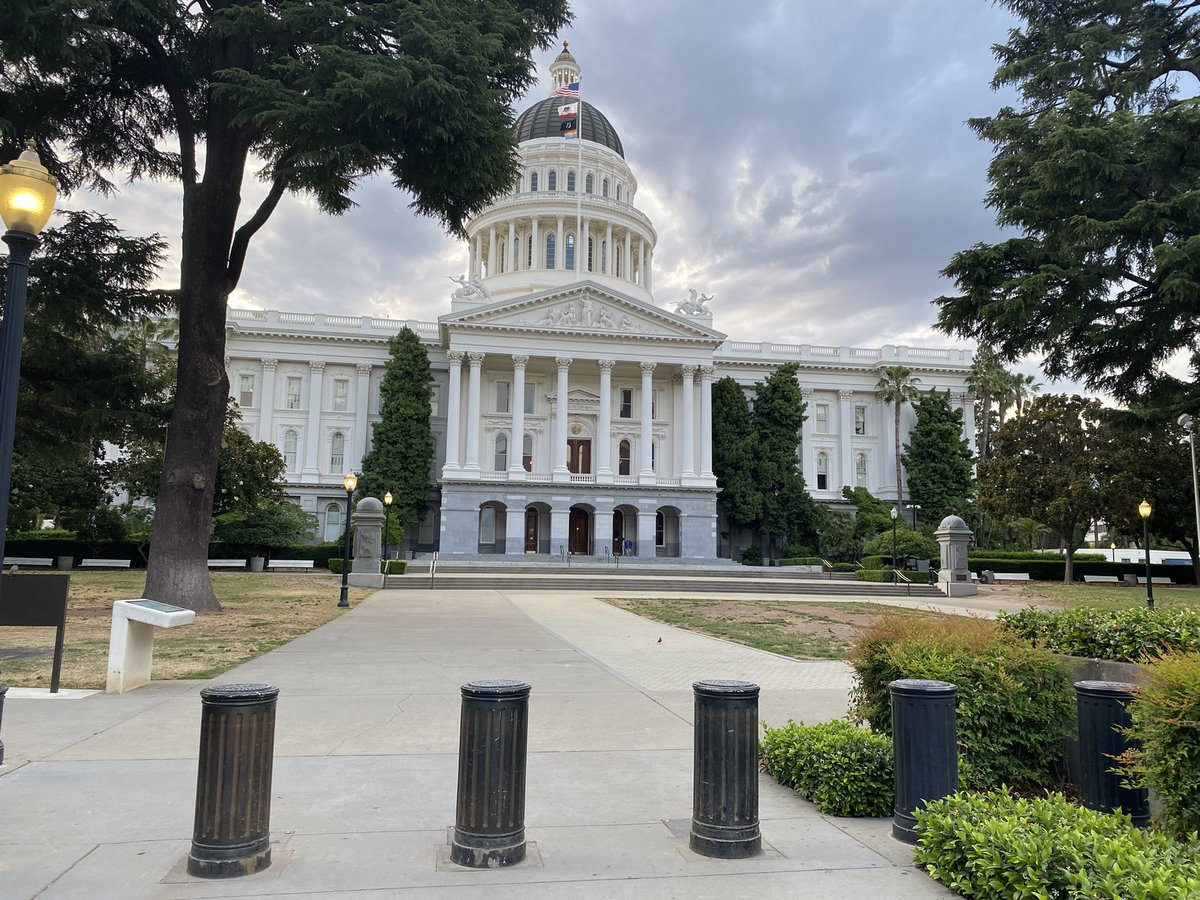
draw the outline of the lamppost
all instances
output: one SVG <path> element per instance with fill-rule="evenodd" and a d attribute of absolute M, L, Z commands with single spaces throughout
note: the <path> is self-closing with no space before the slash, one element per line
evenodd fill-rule
<path fill-rule="evenodd" d="M 1112 555 L 1112 562 L 1115 563 L 1115 550 L 1117 546 L 1115 542 L 1110 542 L 1110 548 Z"/>
<path fill-rule="evenodd" d="M 915 532 L 917 529 L 917 513 L 922 507 L 918 504 L 913 503 L 906 506 L 912 511 L 912 527 Z"/>
<path fill-rule="evenodd" d="M 892 522 L 892 583 L 897 584 L 896 566 L 897 562 L 896 558 L 897 548 L 897 520 L 899 514 L 897 508 L 893 506 L 890 511 L 890 515 Z"/>
<path fill-rule="evenodd" d="M 389 562 L 388 551 L 389 530 L 390 522 L 390 508 L 393 502 L 393 496 L 389 491 L 384 493 L 383 502 L 385 509 L 385 524 L 383 540 L 383 563 L 385 577 L 388 573 Z"/>
<path fill-rule="evenodd" d="M 1154 608 L 1154 603 L 1152 585 L 1151 558 L 1148 529 L 1148 519 L 1152 511 L 1152 506 L 1144 499 L 1139 505 L 1138 509 L 1143 521 L 1143 539 L 1145 550 L 1146 584 L 1147 588 L 1147 604 L 1149 608 Z"/>
<path fill-rule="evenodd" d="M 349 608 L 348 595 L 348 583 L 350 548 L 351 508 L 353 495 L 357 485 L 357 476 L 352 471 L 344 475 L 343 484 L 347 494 L 347 502 L 343 541 L 343 564 L 340 597 L 337 607 Z"/>
<path fill-rule="evenodd" d="M 1188 432 L 1188 438 L 1190 445 L 1193 481 L 1194 507 L 1196 519 L 1197 541 L 1197 552 L 1200 553 L 1200 486 L 1197 479 L 1196 448 L 1196 431 L 1194 419 L 1189 414 L 1185 413 L 1179 416 L 1176 422 Z"/>
<path fill-rule="evenodd" d="M 12 463 L 29 265 L 32 253 L 39 243 L 38 235 L 52 215 L 58 185 L 40 161 L 31 139 L 18 158 L 0 167 L 0 217 L 7 229 L 1 238 L 10 248 L 2 330 L 0 330 L 0 559 L 3 555 L 12 472 Z"/>

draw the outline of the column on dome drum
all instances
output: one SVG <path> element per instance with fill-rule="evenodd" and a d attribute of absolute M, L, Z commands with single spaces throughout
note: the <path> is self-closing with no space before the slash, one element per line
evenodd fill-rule
<path fill-rule="evenodd" d="M 758 685 L 744 681 L 708 680 L 695 682 L 693 815 L 689 843 L 692 850 L 704 856 L 728 859 L 748 858 L 762 851 L 758 809 Z"/>
<path fill-rule="evenodd" d="M 271 862 L 269 829 L 276 705 L 279 689 L 267 684 L 222 684 L 201 690 L 202 710 L 194 832 L 186 869 L 190 875 L 207 878 L 229 878 L 252 874 L 268 867 Z"/>
<path fill-rule="evenodd" d="M 456 819 L 450 851 L 450 859 L 459 865 L 476 868 L 503 867 L 521 862 L 527 856 L 524 826 L 528 729 L 528 702 L 531 686 L 520 680 L 479 680 L 462 686 Z"/>
<path fill-rule="evenodd" d="M 1075 682 L 1079 728 L 1080 782 L 1083 805 L 1089 809 L 1110 813 L 1119 808 L 1130 816 L 1134 824 L 1143 827 L 1149 824 L 1150 816 L 1148 790 L 1122 787 L 1123 775 L 1113 771 L 1117 766 L 1115 758 L 1137 743 L 1129 741 L 1121 730 L 1130 726 L 1131 718 L 1126 705 L 1132 700 L 1136 685 L 1123 682 L 1095 681 Z"/>
<path fill-rule="evenodd" d="M 897 839 L 914 845 L 918 839 L 914 811 L 926 803 L 954 793 L 958 788 L 958 760 L 956 740 L 956 686 L 948 682 L 914 679 L 900 679 L 889 683 L 894 747 L 895 796 L 892 835 Z"/>

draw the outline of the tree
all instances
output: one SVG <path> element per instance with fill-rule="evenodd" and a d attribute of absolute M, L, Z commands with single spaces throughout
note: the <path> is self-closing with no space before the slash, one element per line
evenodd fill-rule
<path fill-rule="evenodd" d="M 845 486 L 841 489 L 843 497 L 855 506 L 854 523 L 854 534 L 857 549 L 876 535 L 885 531 L 891 531 L 891 512 L 893 506 L 875 497 L 864 487 L 859 486 L 853 487 Z"/>
<path fill-rule="evenodd" d="M 1098 432 L 1099 402 L 1075 396 L 1045 395 L 1032 400 L 1022 418 L 1005 423 L 996 431 L 994 457 L 979 465 L 979 502 L 982 510 L 993 517 L 1029 517 L 1046 524 L 1058 537 L 1066 555 L 1064 581 L 1071 583 L 1074 550 L 1101 511 L 1102 504 L 1097 475 L 1101 438 Z"/>
<path fill-rule="evenodd" d="M 215 519 L 213 537 L 220 541 L 248 545 L 256 548 L 257 555 L 266 555 L 269 548 L 298 542 L 310 536 L 317 527 L 317 517 L 286 500 L 261 501 L 255 508 L 226 512 Z"/>
<path fill-rule="evenodd" d="M 763 515 L 759 527 L 769 534 L 782 536 L 785 542 L 816 547 L 818 540 L 816 525 L 819 517 L 815 503 L 807 492 L 798 454 L 801 430 L 805 415 L 805 405 L 797 380 L 798 364 L 788 363 L 775 370 L 757 388 L 749 422 L 758 438 L 759 453 L 756 482 L 763 496 Z"/>
<path fill-rule="evenodd" d="M 876 395 L 882 402 L 894 404 L 894 429 L 897 503 L 902 502 L 903 496 L 900 433 L 901 409 L 903 403 L 915 400 L 918 395 L 919 378 L 914 377 L 909 369 L 903 366 L 892 366 L 884 369 L 876 385 Z"/>
<path fill-rule="evenodd" d="M 733 379 L 727 377 L 716 381 L 712 386 L 713 456 L 713 469 L 719 489 L 717 504 L 719 512 L 731 525 L 741 528 L 756 528 L 763 515 L 763 493 L 756 479 L 760 451 L 758 438 L 751 425 L 749 405 L 742 387 Z"/>
<path fill-rule="evenodd" d="M 286 191 L 310 195 L 324 212 L 341 213 L 351 206 L 350 192 L 362 177 L 383 170 L 413 198 L 412 207 L 461 235 L 464 221 L 515 182 L 517 171 L 511 105 L 533 81 L 531 54 L 569 20 L 565 0 L 381 0 L 367 4 L 332 0 L 275 0 L 268 2 L 153 0 L 137 4 L 114 4 L 97 0 L 12 0 L 0 22 L 0 127 L 8 153 L 25 134 L 39 138 L 39 152 L 67 191 L 84 184 L 109 191 L 111 172 L 180 181 L 183 193 L 177 390 L 158 495 L 153 552 L 144 595 L 202 611 L 217 609 L 205 556 L 228 383 L 223 363 L 227 298 L 238 283 L 252 238 L 266 223 Z M 258 208 L 243 218 L 239 205 L 250 158 L 260 160 L 268 191 Z"/>
<path fill-rule="evenodd" d="M 414 332 L 405 326 L 389 340 L 389 356 L 381 386 L 381 419 L 373 427 L 372 448 L 363 458 L 358 486 L 359 496 L 374 496 L 381 499 L 388 490 L 393 496 L 390 518 L 400 530 L 418 525 L 424 515 L 432 482 L 431 470 L 435 449 L 430 423 L 430 399 L 431 371 L 427 353 Z M 516 398 L 514 402 L 523 402 L 523 398 Z"/>
<path fill-rule="evenodd" d="M 896 559 L 900 561 L 901 566 L 904 558 L 910 556 L 930 560 L 938 558 L 939 550 L 937 542 L 933 539 L 898 523 L 896 535 Z M 863 548 L 863 555 L 879 555 L 892 557 L 892 534 L 890 530 L 881 532 L 866 542 Z"/>
<path fill-rule="evenodd" d="M 978 455 L 981 462 L 991 457 L 992 410 L 995 390 L 1004 379 L 1006 372 L 995 354 L 989 347 L 981 346 L 976 354 L 968 371 L 966 379 L 968 387 L 977 400 L 978 404 L 977 426 L 979 430 Z"/>
<path fill-rule="evenodd" d="M 1013 377 L 1012 387 L 1017 417 L 1022 414 L 1025 404 L 1040 391 L 1041 386 L 1033 375 L 1017 373 Z"/>
<path fill-rule="evenodd" d="M 1000 0 L 1023 21 L 995 51 L 999 64 L 992 85 L 1017 89 L 1020 105 L 969 123 L 979 136 L 994 145 L 986 204 L 995 210 L 998 224 L 1019 234 L 995 244 L 980 243 L 955 255 L 942 273 L 954 281 L 960 294 L 938 298 L 940 329 L 993 346 L 1007 360 L 1029 353 L 1044 354 L 1043 369 L 1050 378 L 1069 376 L 1124 400 L 1183 408 L 1200 398 L 1200 148 L 1200 105 L 1196 92 L 1200 10 L 1189 0 L 1077 0 L 1061 3 Z M 1164 364 L 1178 353 L 1190 363 L 1191 380 L 1169 374 Z"/>
<path fill-rule="evenodd" d="M 918 517 L 933 523 L 940 522 L 946 515 L 956 514 L 967 518 L 974 491 L 973 459 L 967 440 L 962 437 L 963 415 L 961 410 L 952 408 L 947 394 L 933 391 L 922 396 L 915 405 L 916 423 L 902 454 L 903 465 L 908 474 L 910 499 L 921 507 Z"/>

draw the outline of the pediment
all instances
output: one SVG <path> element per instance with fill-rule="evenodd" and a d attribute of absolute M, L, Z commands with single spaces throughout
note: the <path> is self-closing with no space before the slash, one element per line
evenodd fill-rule
<path fill-rule="evenodd" d="M 443 327 L 536 333 L 623 337 L 720 343 L 726 336 L 684 316 L 673 314 L 591 282 L 582 282 L 564 288 L 539 293 L 439 318 Z"/>

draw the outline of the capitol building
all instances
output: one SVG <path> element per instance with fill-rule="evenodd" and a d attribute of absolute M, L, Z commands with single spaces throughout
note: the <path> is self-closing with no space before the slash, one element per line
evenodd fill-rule
<path fill-rule="evenodd" d="M 964 435 L 973 445 L 974 423 L 965 380 L 972 354 L 965 350 L 890 346 L 867 348 L 737 341 L 716 328 L 708 297 L 693 290 L 686 297 L 654 295 L 656 229 L 637 205 L 638 184 L 617 131 L 600 110 L 570 95 L 580 80 L 580 67 L 565 47 L 551 65 L 551 96 L 532 105 L 516 121 L 522 174 L 513 190 L 468 222 L 465 271 L 436 321 L 404 321 L 361 316 L 229 309 L 227 324 L 228 375 L 249 434 L 278 446 L 285 460 L 289 495 L 320 520 L 320 539 L 338 539 L 345 516 L 344 472 L 358 470 L 377 420 L 388 339 L 406 325 L 419 336 L 430 357 L 436 493 L 425 521 L 406 538 L 406 549 L 448 558 L 493 554 L 524 557 L 621 553 L 702 561 L 729 555 L 740 541 L 717 516 L 717 482 L 712 470 L 712 386 L 715 379 L 732 377 L 749 390 L 782 364 L 796 362 L 808 412 L 801 438 L 801 466 L 809 491 L 818 502 L 838 503 L 843 485 L 861 485 L 885 500 L 896 500 L 893 406 L 878 401 L 873 390 L 884 367 L 906 365 L 927 389 L 945 390 L 964 412 Z M 721 296 L 718 310 L 734 310 L 739 298 Z M 913 422 L 912 409 L 903 410 L 902 442 Z"/>

